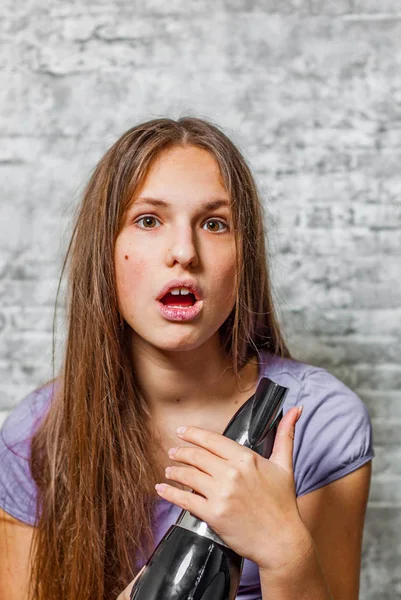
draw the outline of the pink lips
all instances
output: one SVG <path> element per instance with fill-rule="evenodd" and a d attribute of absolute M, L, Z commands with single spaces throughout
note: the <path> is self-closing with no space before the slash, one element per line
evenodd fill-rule
<path fill-rule="evenodd" d="M 156 304 L 162 316 L 166 319 L 170 321 L 182 321 L 180 322 L 189 321 L 195 319 L 203 309 L 203 304 L 204 304 L 202 300 L 197 300 L 194 305 L 186 307 L 174 307 L 165 305 L 160 301 L 156 301 Z"/>

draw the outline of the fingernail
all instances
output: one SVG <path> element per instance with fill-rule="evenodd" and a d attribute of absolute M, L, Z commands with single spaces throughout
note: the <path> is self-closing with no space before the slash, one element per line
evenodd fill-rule
<path fill-rule="evenodd" d="M 176 433 L 179 435 L 182 434 L 186 431 L 187 427 L 185 426 L 181 426 L 183 427 L 179 427 L 176 429 Z"/>
<path fill-rule="evenodd" d="M 164 492 L 167 486 L 165 485 L 167 484 L 156 484 L 155 487 L 156 491 L 162 493 Z"/>
<path fill-rule="evenodd" d="M 302 405 L 301 404 L 298 408 L 298 420 L 301 415 L 304 407 L 303 405 Z"/>

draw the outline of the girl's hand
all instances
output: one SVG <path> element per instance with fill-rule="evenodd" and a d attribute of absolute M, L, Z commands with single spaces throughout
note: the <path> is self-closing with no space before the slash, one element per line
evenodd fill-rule
<path fill-rule="evenodd" d="M 267 460 L 255 452 L 220 434 L 193 426 L 188 426 L 182 434 L 177 429 L 177 435 L 197 447 L 179 447 L 168 451 L 170 459 L 188 466 L 174 466 L 166 468 L 166 477 L 178 482 L 192 489 L 194 493 L 165 484 L 155 486 L 160 496 L 188 511 L 206 522 L 223 540 L 228 546 L 240 555 L 254 562 L 266 571 L 284 568 L 302 553 L 302 545 L 309 535 L 298 511 L 292 460 L 295 425 L 300 415 L 298 408 L 294 407 L 285 414 L 279 424 L 271 457 Z"/>
<path fill-rule="evenodd" d="M 135 582 L 140 576 L 146 565 L 144 565 L 137 575 L 118 597 L 117 600 L 129 600 L 131 591 Z"/>

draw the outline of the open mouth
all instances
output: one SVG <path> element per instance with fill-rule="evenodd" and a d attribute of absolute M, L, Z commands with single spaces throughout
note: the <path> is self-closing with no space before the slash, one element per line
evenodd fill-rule
<path fill-rule="evenodd" d="M 163 304 L 167 306 L 183 308 L 193 306 L 196 301 L 195 295 L 191 293 L 184 295 L 175 295 L 168 293 L 159 301 Z"/>

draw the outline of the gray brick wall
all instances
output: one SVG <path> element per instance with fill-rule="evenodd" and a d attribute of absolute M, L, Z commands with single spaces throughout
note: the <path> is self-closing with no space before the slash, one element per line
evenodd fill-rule
<path fill-rule="evenodd" d="M 0 72 L 1 192 L 0 244 L 0 419 L 28 392 L 51 375 L 51 337 L 53 306 L 62 257 L 66 248 L 73 212 L 87 178 L 101 155 L 122 132 L 141 120 L 166 115 L 177 117 L 187 113 L 208 117 L 222 126 L 249 158 L 266 201 L 277 295 L 281 308 L 281 318 L 297 358 L 328 368 L 363 398 L 373 419 L 376 453 L 364 540 L 360 598 L 368 600 L 401 598 L 401 539 L 400 362 L 401 332 L 400 255 L 401 239 L 400 168 L 401 146 L 401 0 L 281 0 L 207 0 L 196 2 L 150 0 L 145 3 L 122 0 L 96 0 L 84 3 L 75 0 L 15 2 L 2 0 Z M 59 328 L 60 346 L 63 338 L 62 322 Z"/>

